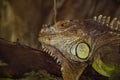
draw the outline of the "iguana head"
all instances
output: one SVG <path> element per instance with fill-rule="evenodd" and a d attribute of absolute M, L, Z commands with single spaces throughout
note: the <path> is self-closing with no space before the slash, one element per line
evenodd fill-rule
<path fill-rule="evenodd" d="M 76 20 L 66 20 L 64 21 L 60 21 L 56 23 L 56 24 L 52 26 L 48 26 L 43 28 L 42 29 L 39 36 L 40 36 L 39 40 L 45 45 L 45 44 L 49 44 L 48 45 L 53 47 L 59 50 L 64 56 L 70 60 L 78 61 L 83 62 L 81 61 L 86 61 L 88 58 L 90 54 L 90 43 L 87 43 L 87 41 L 89 38 L 87 33 L 85 29 L 83 28 L 85 27 L 82 23 L 78 23 L 80 22 Z"/>
<path fill-rule="evenodd" d="M 79 22 L 81 21 L 75 20 L 66 20 L 57 22 L 55 25 L 51 26 L 43 26 L 43 27 L 40 32 L 39 36 L 39 40 L 42 44 L 43 50 L 47 52 L 53 57 L 56 59 L 57 63 L 59 63 L 61 66 L 62 73 L 65 80 L 75 80 L 79 79 L 80 76 L 84 70 L 87 65 L 87 61 L 90 61 L 94 63 L 94 66 L 98 65 L 97 64 L 97 63 L 101 65 L 98 61 L 102 61 L 106 59 L 102 59 L 103 57 L 97 55 L 101 55 L 103 56 L 107 54 L 105 53 L 108 53 L 107 55 L 109 55 L 109 53 L 108 52 L 110 52 L 109 48 L 112 49 L 114 54 L 119 52 L 114 52 L 114 50 L 118 49 L 118 47 L 119 45 L 116 44 L 120 43 L 120 22 L 115 19 L 114 18 L 111 22 L 109 18 L 110 17 L 103 17 L 100 15 L 99 17 L 95 17 L 94 20 L 90 19 L 91 20 L 86 20 Z M 99 51 L 104 51 L 104 45 L 106 49 L 106 52 L 101 52 Z M 97 72 L 101 73 L 100 71 Z M 103 73 L 102 73 L 103 75 L 105 74 Z M 112 43 L 114 44 L 111 44 Z M 114 46 L 115 45 L 117 46 Z M 98 69 L 98 66 L 97 67 Z M 96 70 L 96 67 L 95 68 Z"/>

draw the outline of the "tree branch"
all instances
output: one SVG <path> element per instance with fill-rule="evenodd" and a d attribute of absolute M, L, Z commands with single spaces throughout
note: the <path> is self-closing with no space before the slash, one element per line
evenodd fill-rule
<path fill-rule="evenodd" d="M 19 77 L 24 76 L 22 75 L 26 72 L 32 71 L 45 70 L 49 73 L 57 76 L 61 76 L 60 67 L 60 66 L 56 64 L 55 60 L 52 59 L 54 58 L 52 58 L 46 53 L 36 49 L 30 48 L 31 47 L 21 45 L 16 43 L 12 43 L 5 41 L 1 39 L 0 40 L 0 58 L 1 62 L 5 63 L 7 65 L 0 65 L 0 77 Z"/>

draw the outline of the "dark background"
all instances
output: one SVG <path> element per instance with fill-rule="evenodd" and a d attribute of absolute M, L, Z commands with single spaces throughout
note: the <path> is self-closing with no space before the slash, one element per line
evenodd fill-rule
<path fill-rule="evenodd" d="M 30 46 L 34 48 L 38 48 L 38 43 L 39 45 L 38 38 L 38 34 L 42 25 L 45 24 L 53 24 L 54 14 L 53 8 L 54 4 L 54 0 L 0 0 L 0 37 L 13 42 L 16 42 L 17 40 L 22 44 Z M 107 16 L 118 17 L 116 18 L 120 19 L 120 0 L 57 0 L 57 21 L 61 20 L 70 19 L 86 19 L 93 18 L 93 16 L 97 16 L 101 14 Z"/>

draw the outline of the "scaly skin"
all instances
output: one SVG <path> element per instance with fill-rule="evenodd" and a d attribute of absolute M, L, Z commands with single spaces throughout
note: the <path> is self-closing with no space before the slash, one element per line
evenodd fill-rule
<path fill-rule="evenodd" d="M 86 20 L 79 22 L 81 21 L 75 20 L 66 20 L 57 22 L 55 25 L 51 26 L 43 26 L 43 27 L 40 32 L 39 36 L 39 40 L 42 44 L 43 50 L 47 52 L 55 59 L 57 63 L 61 65 L 61 69 L 63 77 L 64 80 L 78 80 L 80 76 L 85 69 L 89 63 L 87 62 L 93 63 L 93 67 L 97 72 L 105 76 L 110 77 L 114 72 L 116 68 L 116 66 L 118 70 L 120 66 L 119 62 L 120 58 L 119 50 L 120 42 L 120 21 L 118 21 L 115 17 L 110 23 L 110 18 L 100 15 L 101 16 L 95 17 L 94 16 L 94 20 L 90 19 L 91 20 Z M 103 65 L 102 63 L 104 63 L 105 67 L 105 70 Z M 108 55 L 117 55 L 115 56 L 110 56 Z M 100 69 L 100 71 L 98 71 L 95 69 Z M 111 66 L 114 66 L 114 68 L 111 68 Z M 110 69 L 107 68 L 110 67 Z"/>

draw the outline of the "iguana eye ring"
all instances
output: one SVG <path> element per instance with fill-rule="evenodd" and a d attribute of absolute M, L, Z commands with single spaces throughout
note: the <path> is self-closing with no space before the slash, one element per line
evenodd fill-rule
<path fill-rule="evenodd" d="M 71 53 L 79 58 L 83 60 L 87 59 L 89 57 L 90 49 L 88 44 L 83 42 L 80 43 L 76 44 L 74 44 L 71 48 Z"/>

